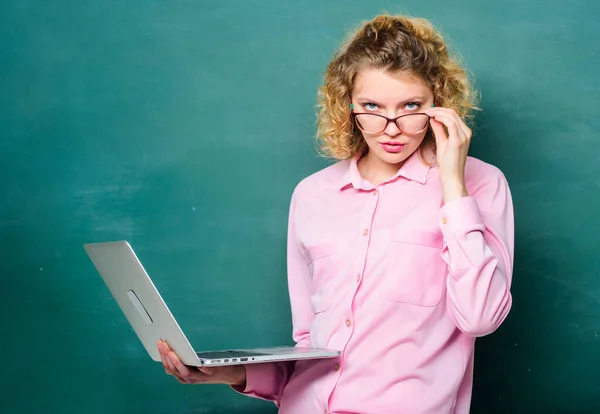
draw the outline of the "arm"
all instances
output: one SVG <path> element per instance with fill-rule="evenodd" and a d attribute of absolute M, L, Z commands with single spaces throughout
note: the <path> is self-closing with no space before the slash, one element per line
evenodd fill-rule
<path fill-rule="evenodd" d="M 511 194 L 505 178 L 497 169 L 497 174 L 486 180 L 477 188 L 471 190 L 472 195 L 458 198 L 447 203 L 440 211 L 440 226 L 446 242 L 441 254 L 450 269 L 447 284 L 448 310 L 451 318 L 460 330 L 473 337 L 486 335 L 496 330 L 508 315 L 512 302 L 510 290 L 514 249 L 514 217 Z"/>
<path fill-rule="evenodd" d="M 311 279 L 306 262 L 296 236 L 295 225 L 295 201 L 293 196 L 289 214 L 287 248 L 288 286 L 292 314 L 293 332 L 293 338 L 297 347 L 310 347 L 310 327 L 314 314 L 310 301 L 311 289 Z M 278 405 L 284 389 L 294 368 L 294 362 L 283 362 L 279 363 L 251 364 L 245 366 L 246 370 L 246 386 L 234 387 L 235 391 L 257 398 L 273 401 Z"/>

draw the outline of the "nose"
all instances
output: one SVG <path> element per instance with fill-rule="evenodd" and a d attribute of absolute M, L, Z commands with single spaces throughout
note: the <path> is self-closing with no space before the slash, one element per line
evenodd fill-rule
<path fill-rule="evenodd" d="M 395 122 L 388 122 L 388 124 L 385 129 L 384 133 L 389 136 L 394 137 L 401 134 L 402 132 L 398 127 Z"/>

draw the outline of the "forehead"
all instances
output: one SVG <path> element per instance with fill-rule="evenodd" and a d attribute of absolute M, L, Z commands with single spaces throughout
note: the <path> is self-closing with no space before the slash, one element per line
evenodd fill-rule
<path fill-rule="evenodd" d="M 352 92 L 354 98 L 366 97 L 364 98 L 378 99 L 381 101 L 393 101 L 412 96 L 417 96 L 428 97 L 432 96 L 432 91 L 425 81 L 419 76 L 406 72 L 392 72 L 376 69 L 363 69 L 356 74 Z"/>

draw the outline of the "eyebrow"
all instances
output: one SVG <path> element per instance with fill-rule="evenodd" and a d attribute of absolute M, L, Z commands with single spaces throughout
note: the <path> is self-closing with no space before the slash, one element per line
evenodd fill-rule
<path fill-rule="evenodd" d="M 422 102 L 426 100 L 426 98 L 422 96 L 411 96 L 411 97 L 400 102 L 400 106 L 410 102 L 420 101 Z M 356 100 L 362 103 L 371 103 L 375 104 L 379 106 L 385 106 L 375 100 L 371 99 L 367 97 L 357 97 Z"/>

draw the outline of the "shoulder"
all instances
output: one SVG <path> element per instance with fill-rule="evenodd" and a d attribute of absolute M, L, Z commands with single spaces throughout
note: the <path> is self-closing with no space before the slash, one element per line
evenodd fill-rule
<path fill-rule="evenodd" d="M 503 187 L 508 189 L 508 183 L 503 172 L 497 167 L 474 157 L 468 156 L 465 168 L 465 182 L 469 190 L 476 193 L 486 189 Z"/>
<path fill-rule="evenodd" d="M 505 203 L 511 201 L 512 197 L 509 185 L 503 172 L 496 166 L 473 157 L 468 157 L 465 167 L 465 183 L 467 187 L 467 192 L 479 200 L 480 203 Z"/>
<path fill-rule="evenodd" d="M 293 198 L 296 200 L 314 197 L 325 192 L 330 192 L 340 188 L 340 184 L 343 178 L 348 171 L 350 163 L 350 160 L 342 160 L 334 163 L 302 179 L 295 187 L 293 193 Z"/>

